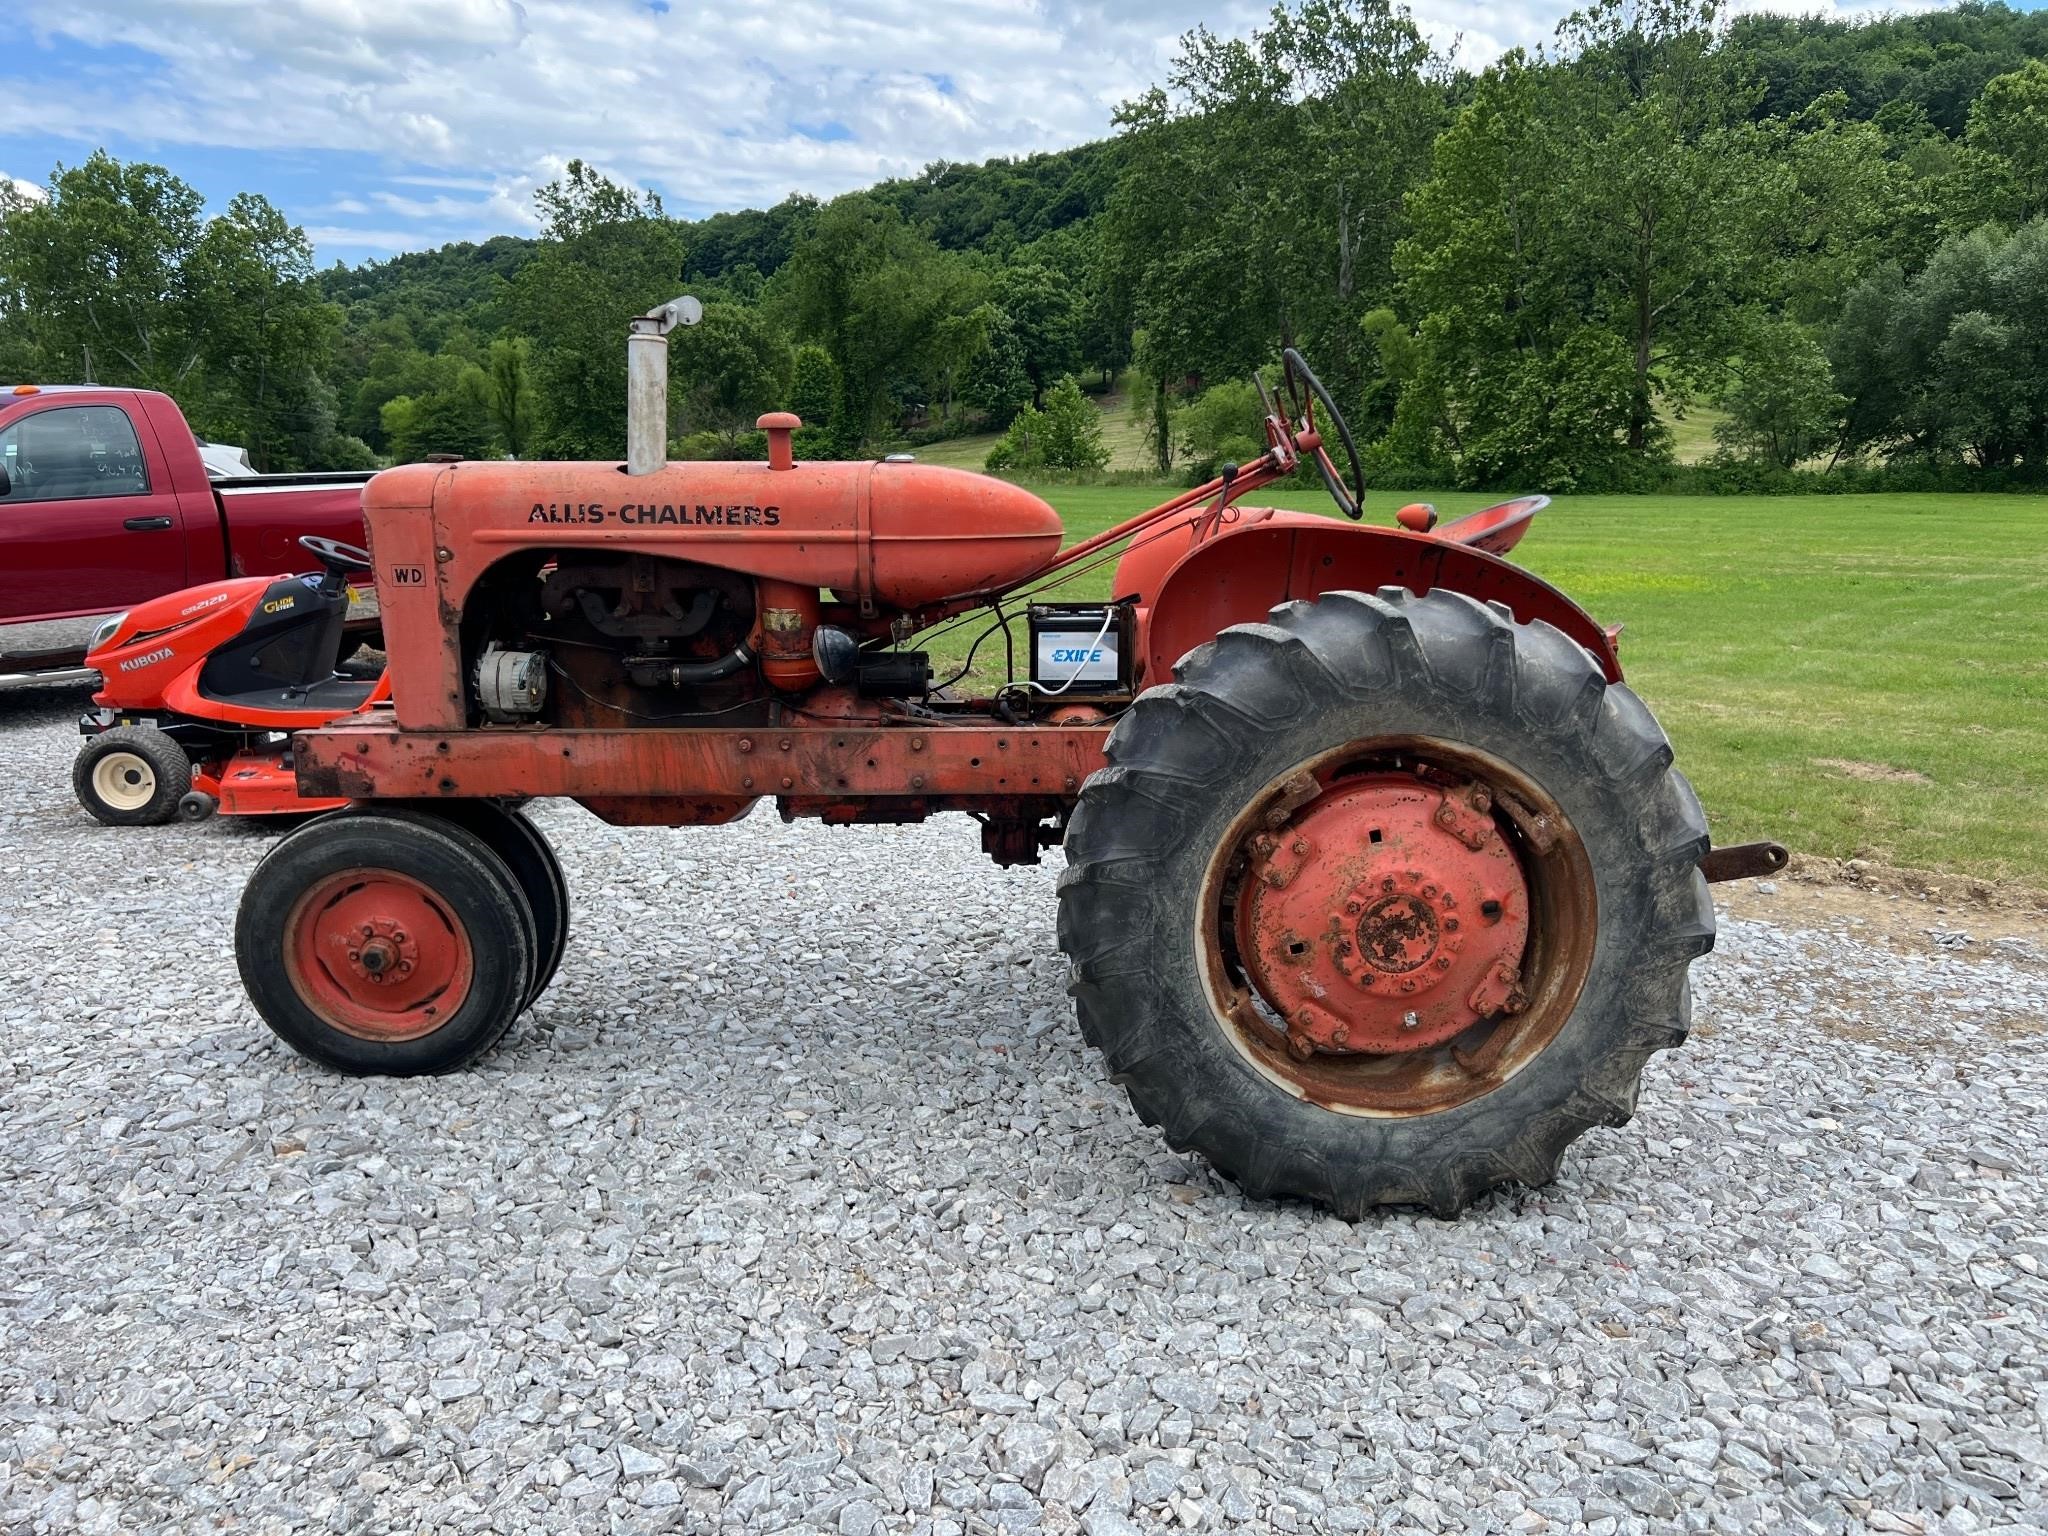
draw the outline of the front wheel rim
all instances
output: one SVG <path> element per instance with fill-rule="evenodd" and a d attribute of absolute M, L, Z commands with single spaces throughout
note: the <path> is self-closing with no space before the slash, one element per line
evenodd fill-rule
<path fill-rule="evenodd" d="M 147 807 L 154 798 L 157 790 L 157 777 L 152 765 L 138 753 L 117 750 L 106 753 L 93 764 L 91 782 L 94 793 L 108 807 L 121 812 L 135 812 Z"/>
<path fill-rule="evenodd" d="M 354 868 L 323 877 L 299 897 L 286 920 L 284 954 L 287 973 L 299 998 L 328 1026 L 361 1040 L 395 1044 L 419 1039 L 443 1027 L 467 999 L 475 974 L 474 951 L 466 927 L 443 898 L 414 877 L 388 869 Z"/>
<path fill-rule="evenodd" d="M 1205 873 L 1197 918 L 1198 951 L 1211 1006 L 1230 1044 L 1264 1077 L 1292 1095 L 1336 1112 L 1372 1118 L 1442 1113 L 1496 1090 L 1536 1058 L 1567 1022 L 1591 972 L 1598 899 L 1584 842 L 1556 802 L 1528 776 L 1492 755 L 1439 738 L 1401 737 L 1351 743 L 1319 755 L 1266 785 L 1225 831 Z"/>

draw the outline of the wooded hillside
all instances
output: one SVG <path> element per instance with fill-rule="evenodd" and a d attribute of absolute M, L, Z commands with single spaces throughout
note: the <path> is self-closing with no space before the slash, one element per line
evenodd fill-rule
<path fill-rule="evenodd" d="M 315 272 L 305 234 L 255 194 L 213 219 L 172 171 L 98 155 L 52 173 L 46 201 L 0 189 L 0 376 L 138 383 L 171 390 L 207 435 L 246 443 L 267 468 L 360 465 L 439 452 L 612 457 L 624 444 L 624 320 L 685 288 L 706 300 L 705 323 L 676 339 L 673 436 L 682 455 L 755 454 L 759 411 L 795 408 L 814 456 L 973 431 L 1007 431 L 993 458 L 1007 471 L 1088 470 L 1103 453 L 1081 393 L 1121 378 L 1146 415 L 1155 466 L 1170 475 L 1257 450 L 1253 371 L 1298 344 L 1338 394 L 1383 479 L 1526 489 L 1634 488 L 1669 479 L 1674 422 L 1709 412 L 1718 449 L 1706 483 L 1766 487 L 1800 477 L 2031 480 L 2048 453 L 2048 17 L 1987 3 L 1860 24 L 1751 15 L 1723 25 L 1710 7 L 1667 0 L 1607 0 L 1563 22 L 1552 46 L 1469 72 L 1440 56 L 1388 0 L 1296 0 L 1246 38 L 1188 34 L 1166 79 L 1119 110 L 1112 139 L 1056 153 L 928 170 L 826 203 L 807 197 L 689 222 L 579 162 L 534 196 L 543 231 Z"/>

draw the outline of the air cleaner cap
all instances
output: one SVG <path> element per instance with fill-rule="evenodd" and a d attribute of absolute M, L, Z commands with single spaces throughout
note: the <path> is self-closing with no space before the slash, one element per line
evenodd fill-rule
<path fill-rule="evenodd" d="M 792 412 L 778 411 L 763 414 L 757 419 L 756 428 L 765 433 L 768 440 L 768 462 L 771 470 L 790 470 L 794 465 L 791 435 L 802 426 L 801 418 Z"/>

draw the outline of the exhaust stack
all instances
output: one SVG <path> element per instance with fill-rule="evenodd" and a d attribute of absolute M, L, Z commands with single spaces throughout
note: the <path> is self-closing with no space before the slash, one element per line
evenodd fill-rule
<path fill-rule="evenodd" d="M 702 305 L 696 297 L 683 295 L 631 321 L 628 339 L 628 436 L 627 473 L 636 477 L 654 473 L 666 465 L 668 382 L 668 334 L 674 327 L 695 325 L 702 317 Z"/>

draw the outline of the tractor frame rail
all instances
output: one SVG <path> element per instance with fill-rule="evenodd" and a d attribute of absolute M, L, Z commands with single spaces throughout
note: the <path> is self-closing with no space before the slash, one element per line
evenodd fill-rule
<path fill-rule="evenodd" d="M 387 717 L 302 734 L 295 748 L 300 784 L 326 786 L 321 793 L 353 798 L 444 799 L 563 796 L 581 799 L 613 797 L 749 799 L 793 795 L 841 801 L 918 799 L 944 810 L 965 799 L 977 810 L 1008 797 L 1073 801 L 1086 777 L 1102 767 L 1109 725 L 1097 722 L 1016 727 L 996 723 L 876 725 L 870 722 L 788 724 L 741 728 L 508 728 L 442 733 L 401 731 Z M 703 820 L 677 807 L 679 822 Z"/>

